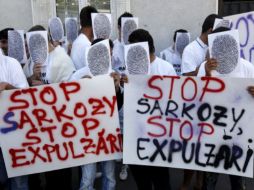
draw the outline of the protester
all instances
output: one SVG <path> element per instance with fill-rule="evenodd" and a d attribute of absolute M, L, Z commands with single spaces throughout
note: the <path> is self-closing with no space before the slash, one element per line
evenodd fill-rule
<path fill-rule="evenodd" d="M 139 190 L 169 190 L 171 189 L 169 179 L 169 170 L 168 168 L 160 167 L 146 166 L 130 165 L 130 168 Z M 136 29 L 129 37 L 129 41 L 132 45 L 132 43 L 144 42 L 148 42 L 149 48 L 150 60 L 151 70 L 150 74 L 153 75 L 163 75 L 176 76 L 176 73 L 172 65 L 169 64 L 165 61 L 156 56 L 155 55 L 155 49 L 153 39 L 149 32 L 145 30 L 141 29 Z"/>
<path fill-rule="evenodd" d="M 4 54 L 4 55 L 8 55 L 8 31 L 13 30 L 15 29 L 12 28 L 6 28 L 0 31 L 0 49 L 2 49 L 2 50 Z"/>
<path fill-rule="evenodd" d="M 125 69 L 124 56 L 124 42 L 121 42 L 121 32 L 122 18 L 130 17 L 134 17 L 133 16 L 131 13 L 125 12 L 118 18 L 118 37 L 115 41 L 114 39 L 114 47 L 113 52 L 112 65 L 114 70 L 120 73 L 124 73 Z"/>
<path fill-rule="evenodd" d="M 215 14 L 210 14 L 212 15 L 207 16 L 202 26 L 202 32 L 200 36 L 196 40 L 191 43 L 185 48 L 182 56 L 182 60 L 181 71 L 183 75 L 188 76 L 196 76 L 198 71 L 198 68 L 202 62 L 204 62 L 206 57 L 208 46 L 208 36 L 212 31 L 214 23 L 216 18 L 222 18 Z"/>
<path fill-rule="evenodd" d="M 109 161 L 99 162 L 98 164 L 100 165 L 102 172 L 102 190 L 114 190 L 116 185 L 115 172 L 115 163 L 114 159 Z M 96 177 L 97 163 L 90 163 L 92 164 L 87 164 L 82 166 L 82 176 L 80 184 L 80 190 L 93 190 L 94 188 L 94 182 Z M 117 99 L 118 110 L 122 109 L 123 101 L 123 93 L 120 87 L 120 76 L 117 72 L 112 72 L 111 75 L 112 76 L 114 80 Z M 110 49 L 110 53 L 112 57 L 113 44 L 114 43 L 110 40 L 109 39 Z M 91 45 L 94 45 L 103 40 L 104 39 L 97 39 L 93 41 Z M 95 57 L 95 59 L 100 59 L 100 57 Z"/>
<path fill-rule="evenodd" d="M 21 65 L 17 60 L 4 55 L 3 55 L 0 50 L 0 93 L 5 90 L 9 90 L 19 88 L 27 88 L 28 84 L 25 76 L 22 70 Z M 27 190 L 29 189 L 28 184 L 28 176 L 23 176 L 11 178 L 8 179 L 7 173 L 2 153 L 2 151 L 0 148 L 0 189 L 13 190 Z"/>
<path fill-rule="evenodd" d="M 205 61 L 207 53 L 208 47 L 208 36 L 212 31 L 214 23 L 216 18 L 222 18 L 215 14 L 210 14 L 212 15 L 207 16 L 202 26 L 202 32 L 200 36 L 196 40 L 191 43 L 184 49 L 182 59 L 181 71 L 184 76 L 196 76 L 198 71 L 198 69 L 201 63 Z M 193 176 L 195 172 L 191 170 L 184 170 L 184 179 L 181 188 L 181 190 L 187 190 L 189 187 L 191 183 L 192 177 Z M 202 186 L 202 176 L 203 176 L 202 172 L 197 172 L 197 177 L 195 185 L 195 188 L 200 190 Z"/>
<path fill-rule="evenodd" d="M 85 60 L 85 56 L 86 48 L 90 46 L 92 41 L 93 41 L 93 33 L 92 22 L 91 13 L 95 13 L 99 12 L 93 7 L 91 6 L 87 6 L 83 8 L 80 13 L 80 19 L 81 31 L 77 39 L 73 42 L 72 47 L 71 53 L 71 57 L 75 66 L 75 67 L 77 70 L 82 68 L 86 66 Z"/>
<path fill-rule="evenodd" d="M 131 13 L 125 12 L 118 18 L 118 37 L 115 41 L 114 39 L 114 45 L 112 59 L 112 69 L 121 74 L 121 76 L 122 80 L 125 76 L 125 71 L 124 54 L 124 44 L 125 43 L 121 42 L 121 32 L 122 18 L 130 17 L 134 17 L 133 16 Z M 128 165 L 122 164 L 121 166 L 121 170 L 119 174 L 119 178 L 122 180 L 126 180 L 128 177 Z M 123 109 L 119 110 L 119 116 L 121 127 L 123 128 Z M 121 130 L 123 133 L 123 129 Z"/>
<path fill-rule="evenodd" d="M 21 65 L 15 59 L 8 57 L 8 31 L 15 29 L 9 28 L 0 31 L 0 93 L 6 90 L 17 89 L 21 89 L 34 86 L 78 80 L 82 78 L 91 78 L 85 56 L 87 48 L 103 40 L 103 39 L 94 40 L 91 13 L 99 13 L 93 6 L 85 6 L 80 13 L 80 21 L 81 29 L 78 38 L 70 45 L 71 49 L 68 53 L 60 46 L 62 38 L 54 41 L 52 33 L 47 39 L 48 45 L 47 59 L 45 63 L 34 63 L 27 52 L 29 58 L 22 71 Z M 155 55 L 155 50 L 153 38 L 149 32 L 143 29 L 136 29 L 129 37 L 129 43 L 148 42 L 149 47 L 150 71 L 151 75 L 175 76 L 178 74 L 173 66 L 180 67 L 182 75 L 187 76 L 204 76 L 250 78 L 254 78 L 254 66 L 249 62 L 243 59 L 238 62 L 236 68 L 231 72 L 227 74 L 221 74 L 217 72 L 219 65 L 224 63 L 208 56 L 208 34 L 230 30 L 226 28 L 217 28 L 214 32 L 212 29 L 216 18 L 222 18 L 215 14 L 211 14 L 204 21 L 201 34 L 198 38 L 180 51 L 177 51 L 177 33 L 189 33 L 182 29 L 175 31 L 173 40 L 175 44 L 160 52 L 160 58 Z M 68 190 L 72 189 L 72 168 L 57 170 L 44 173 L 46 181 L 45 188 L 42 187 L 41 174 L 34 174 L 27 176 L 8 178 L 1 149 L 0 150 L 0 189 L 15 190 L 42 189 L 51 190 L 59 189 Z M 124 44 L 121 40 L 121 30 L 122 18 L 134 16 L 130 13 L 126 12 L 118 18 L 118 37 L 114 42 L 114 48 L 112 41 L 109 39 L 112 56 L 112 68 L 115 72 L 112 71 L 111 75 L 114 80 L 121 131 L 123 132 L 123 94 L 124 90 L 123 85 L 128 79 L 125 75 Z M 171 190 L 169 169 L 164 167 L 158 167 L 135 165 L 131 165 L 130 169 L 139 190 Z M 82 176 L 79 188 L 81 190 L 94 190 L 94 184 L 96 176 L 97 166 L 100 166 L 102 173 L 102 190 L 112 190 L 116 189 L 115 167 L 115 160 L 96 163 L 88 164 L 81 166 L 82 170 Z M 179 190 L 186 190 L 190 188 L 193 175 L 197 173 L 197 179 L 194 185 L 194 190 L 215 190 L 216 185 L 219 174 L 215 173 L 206 172 L 203 179 L 202 172 L 195 172 L 191 170 L 184 170 L 184 179 Z M 236 176 L 229 175 L 232 190 L 246 190 L 245 178 Z M 128 166 L 123 164 L 119 176 L 122 181 L 128 179 Z M 31 28 L 28 32 L 39 31 L 45 31 L 44 27 L 38 25 Z M 254 98 L 254 86 L 249 86 L 245 88 Z M 95 60 L 101 57 L 94 57 Z"/>
<path fill-rule="evenodd" d="M 198 72 L 198 76 L 209 76 L 222 77 L 243 78 L 254 78 L 254 65 L 249 62 L 248 61 L 241 58 L 240 59 L 236 65 L 236 66 L 233 71 L 227 74 L 221 74 L 217 72 L 213 72 L 218 68 L 219 64 L 224 65 L 227 69 L 228 65 L 233 63 L 227 63 L 227 58 L 226 60 L 225 55 L 229 56 L 234 57 L 234 51 L 228 51 L 227 49 L 223 49 L 223 44 L 228 44 L 227 39 L 224 38 L 224 41 L 220 41 L 218 45 L 220 46 L 221 53 L 220 55 L 224 56 L 224 58 L 221 58 L 219 63 L 217 60 L 213 58 L 209 58 L 207 61 L 202 63 L 200 67 Z M 216 185 L 218 177 L 219 174 L 215 173 L 206 172 L 204 178 L 203 190 L 215 190 Z M 229 175 L 230 179 L 231 187 L 232 190 L 246 190 L 246 179 L 242 177 L 238 176 Z M 217 33 L 227 31 L 231 30 L 230 29 L 222 27 L 218 28 L 214 31 L 211 33 Z M 246 89 L 254 98 L 254 86 L 248 86 L 250 87 L 246 87 Z M 239 54 L 240 54 L 239 49 L 236 44 L 236 46 L 231 48 L 237 49 Z"/>
<path fill-rule="evenodd" d="M 177 75 L 181 75 L 181 68 L 182 58 L 182 54 L 177 51 L 176 48 L 176 43 L 177 33 L 184 33 L 188 34 L 188 31 L 183 29 L 180 29 L 175 31 L 173 39 L 173 45 L 167 48 L 160 52 L 160 58 L 161 58 L 166 61 L 173 65 L 174 68 L 177 73 Z M 188 46 L 187 42 L 186 45 L 185 43 L 183 48 L 182 46 L 183 50 L 187 44 Z"/>
<path fill-rule="evenodd" d="M 73 63 L 71 59 L 60 45 L 57 45 L 55 48 L 52 41 L 48 41 L 48 45 L 49 53 L 46 63 L 32 63 L 30 58 L 29 61 L 24 67 L 24 71 L 26 75 L 31 86 L 35 86 L 50 83 L 57 83 L 66 81 L 70 80 L 75 70 Z M 71 173 L 71 168 L 63 169 L 45 173 L 46 181 L 46 189 L 49 190 L 58 188 L 65 189 L 71 189 L 72 184 Z M 29 176 L 30 186 L 37 189 L 41 189 L 40 182 L 40 178 L 38 174 Z M 29 32 L 41 31 L 45 31 L 45 28 L 39 25 L 36 25 L 29 30 Z M 45 77 L 41 77 L 43 72 L 45 72 Z M 43 64 L 47 67 L 42 70 Z M 62 177 L 66 178 L 62 181 Z"/>

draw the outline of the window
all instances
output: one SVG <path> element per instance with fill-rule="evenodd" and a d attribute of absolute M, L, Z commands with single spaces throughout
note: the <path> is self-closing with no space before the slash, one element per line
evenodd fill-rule
<path fill-rule="evenodd" d="M 32 9 L 33 21 L 33 25 L 38 25 L 36 24 L 43 25 L 46 29 L 48 25 L 48 22 L 49 18 L 54 17 L 56 14 L 56 9 L 54 8 L 55 6 L 55 1 L 51 0 L 31 0 Z"/>
<path fill-rule="evenodd" d="M 63 24 L 65 19 L 67 17 L 78 17 L 79 13 L 79 1 L 77 0 L 56 0 L 56 13 L 57 17 L 58 17 L 62 20 Z"/>
<path fill-rule="evenodd" d="M 96 7 L 99 12 L 104 12 L 108 13 L 112 11 L 111 10 L 110 0 L 88 0 L 88 3 L 92 6 Z"/>
<path fill-rule="evenodd" d="M 107 12 L 107 13 L 111 11 L 110 6 L 110 0 L 56 0 L 56 15 L 61 18 L 61 19 L 63 22 L 66 17 L 78 17 L 79 13 L 79 9 L 80 5 L 82 7 L 86 5 L 90 5 L 95 7 L 97 8 L 99 12 Z"/>
<path fill-rule="evenodd" d="M 219 0 L 219 14 L 222 16 L 226 16 L 231 15 L 238 14 L 246 12 L 253 11 L 254 9 L 254 4 L 253 0 L 243 0 Z"/>
<path fill-rule="evenodd" d="M 130 0 L 55 0 L 56 2 L 56 15 L 62 20 L 63 24 L 66 17 L 75 17 L 79 19 L 80 6 L 81 7 L 85 7 L 83 6 L 90 5 L 96 7 L 96 8 L 99 12 L 110 13 L 112 14 L 113 26 L 114 29 L 115 27 L 115 30 L 113 30 L 113 37 L 117 36 L 116 35 L 116 23 L 117 19 L 122 13 L 126 11 L 130 11 Z"/>

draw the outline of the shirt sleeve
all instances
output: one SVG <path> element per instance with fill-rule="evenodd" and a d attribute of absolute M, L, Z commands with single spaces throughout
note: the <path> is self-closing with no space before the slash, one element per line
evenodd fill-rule
<path fill-rule="evenodd" d="M 182 59 L 181 70 L 182 74 L 192 72 L 196 70 L 195 58 L 195 54 L 191 49 L 190 47 L 186 47 L 183 53 Z"/>
<path fill-rule="evenodd" d="M 75 70 L 73 63 L 69 56 L 68 56 L 63 48 L 59 47 L 58 48 L 54 54 L 52 55 L 54 55 L 51 66 L 50 70 L 49 81 L 52 83 L 56 83 L 64 81 L 68 81 L 71 77 Z"/>
<path fill-rule="evenodd" d="M 11 85 L 17 88 L 25 88 L 29 87 L 26 77 L 19 62 L 18 61 L 14 59 L 10 59 L 10 63 L 9 64 L 11 65 L 10 70 L 9 68 L 11 80 L 9 81 Z"/>
<path fill-rule="evenodd" d="M 197 76 L 199 77 L 206 76 L 205 65 L 206 62 L 204 62 L 200 65 Z"/>
<path fill-rule="evenodd" d="M 73 62 L 75 67 L 77 70 L 80 69 L 86 65 L 85 55 L 86 51 L 86 46 L 82 46 L 79 44 L 73 44 L 73 46 L 71 52 L 71 58 Z"/>
<path fill-rule="evenodd" d="M 80 79 L 84 77 L 85 76 L 92 76 L 90 72 L 88 67 L 84 67 L 74 72 L 70 78 L 70 81 L 75 81 Z"/>

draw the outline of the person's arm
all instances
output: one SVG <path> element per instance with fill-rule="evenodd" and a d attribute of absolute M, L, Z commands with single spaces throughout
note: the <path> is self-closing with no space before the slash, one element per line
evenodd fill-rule
<path fill-rule="evenodd" d="M 212 58 L 210 59 L 208 59 L 205 64 L 205 68 L 206 76 L 211 76 L 211 72 L 217 68 L 218 66 L 217 60 Z"/>
<path fill-rule="evenodd" d="M 247 89 L 247 90 L 252 97 L 254 98 L 254 86 L 249 86 Z"/>
<path fill-rule="evenodd" d="M 5 90 L 17 89 L 15 87 L 10 84 L 6 82 L 0 82 L 0 92 L 4 91 Z"/>
<path fill-rule="evenodd" d="M 35 86 L 42 85 L 43 83 L 40 78 L 41 71 L 42 65 L 43 64 L 34 64 L 33 70 L 33 74 L 29 77 L 28 76 L 27 80 L 30 86 Z"/>
<path fill-rule="evenodd" d="M 114 79 L 115 89 L 115 90 L 117 94 L 120 90 L 120 75 L 118 73 L 114 72 L 113 72 L 109 75 Z"/>
<path fill-rule="evenodd" d="M 197 67 L 195 71 L 190 72 L 186 73 L 183 73 L 183 76 L 197 76 L 199 69 L 199 67 Z"/>

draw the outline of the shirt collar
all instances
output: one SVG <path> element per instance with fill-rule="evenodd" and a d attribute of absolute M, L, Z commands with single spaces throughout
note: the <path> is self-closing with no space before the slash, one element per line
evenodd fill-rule
<path fill-rule="evenodd" d="M 206 49 L 208 46 L 198 37 L 196 40 L 197 42 L 200 46 L 201 47 L 204 49 Z"/>
<path fill-rule="evenodd" d="M 85 34 L 81 33 L 80 35 L 81 35 L 83 39 L 85 39 L 86 42 L 87 40 L 87 44 L 88 42 L 91 46 L 91 43 L 87 36 Z"/>

